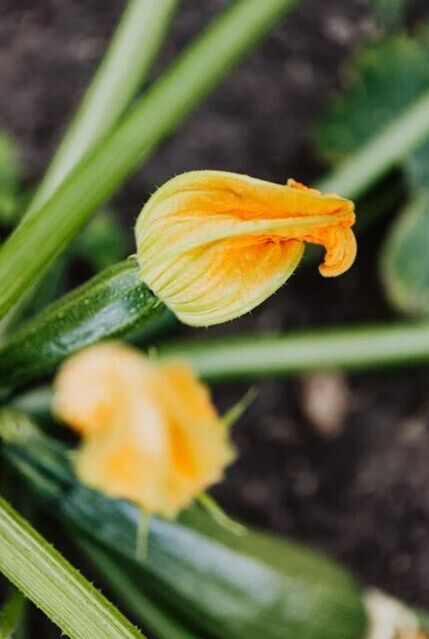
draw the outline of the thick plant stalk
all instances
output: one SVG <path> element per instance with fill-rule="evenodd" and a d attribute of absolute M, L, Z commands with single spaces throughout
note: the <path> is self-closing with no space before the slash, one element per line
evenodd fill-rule
<path fill-rule="evenodd" d="M 70 639 L 143 639 L 143 635 L 74 568 L 50 545 L 4 500 L 0 497 L 0 570 L 25 596 L 36 604 Z"/>
<path fill-rule="evenodd" d="M 50 166 L 32 202 L 27 215 L 32 215 L 46 202 L 59 185 L 88 150 L 94 147 L 95 143 L 111 130 L 134 97 L 138 89 L 146 80 L 153 61 L 163 41 L 178 0 L 130 0 L 99 68 L 54 156 Z"/>
<path fill-rule="evenodd" d="M 125 179 L 182 120 L 215 88 L 231 69 L 284 13 L 296 4 L 298 0 L 239 0 L 213 22 L 177 59 L 135 106 L 119 127 L 82 160 L 43 207 L 21 223 L 0 249 L 0 318 L 5 315 L 81 229 L 103 201 L 113 194 Z"/>
<path fill-rule="evenodd" d="M 185 358 L 201 376 L 209 380 L 234 379 L 250 379 L 290 375 L 320 369 L 339 369 L 349 370 L 374 368 L 415 363 L 429 360 L 429 322 L 392 324 L 295 332 L 284 335 L 249 335 L 236 338 L 222 338 L 187 341 L 160 345 L 158 352 L 161 357 L 170 358 Z"/>

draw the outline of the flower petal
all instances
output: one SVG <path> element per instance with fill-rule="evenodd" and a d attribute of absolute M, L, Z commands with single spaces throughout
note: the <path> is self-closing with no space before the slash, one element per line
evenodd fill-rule
<path fill-rule="evenodd" d="M 133 349 L 120 344 L 104 343 L 86 349 L 71 358 L 63 366 L 56 378 L 54 405 L 56 414 L 83 435 L 83 442 L 74 457 L 75 470 L 83 482 L 112 496 L 128 499 L 140 505 L 146 512 L 171 517 L 194 499 L 196 495 L 221 478 L 225 467 L 233 459 L 233 452 L 226 429 L 211 402 L 207 388 L 200 382 L 185 363 L 158 364 L 146 358 Z"/>
<path fill-rule="evenodd" d="M 350 228 L 355 219 L 353 203 L 334 194 L 326 195 L 291 180 L 285 185 L 274 184 L 242 175 L 213 171 L 196 171 L 179 176 L 169 181 L 152 196 L 141 212 L 136 225 L 136 236 L 141 279 L 186 323 L 196 325 L 216 324 L 238 316 L 252 309 L 268 297 L 288 279 L 302 257 L 304 241 L 321 244 L 326 248 L 325 261 L 319 271 L 326 276 L 338 275 L 348 269 L 355 257 L 356 244 Z"/>

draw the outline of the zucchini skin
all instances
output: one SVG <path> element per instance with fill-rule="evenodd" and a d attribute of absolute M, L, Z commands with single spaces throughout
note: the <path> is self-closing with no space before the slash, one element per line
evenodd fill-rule
<path fill-rule="evenodd" d="M 166 312 L 164 306 L 139 279 L 137 262 L 133 257 L 106 269 L 84 284 L 50 305 L 36 316 L 26 322 L 0 344 L 0 387 L 18 386 L 48 374 L 66 358 L 81 348 L 102 340 L 127 336 L 138 331 Z"/>
<path fill-rule="evenodd" d="M 91 561 L 92 547 L 96 565 L 103 573 L 103 562 L 96 561 L 97 554 L 104 554 L 127 581 L 132 580 L 142 597 L 151 600 L 153 607 L 201 638 L 228 639 L 364 639 L 367 622 L 359 589 L 348 574 L 334 563 L 302 547 L 276 538 L 251 531 L 238 535 L 218 525 L 206 513 L 195 507 L 184 513 L 177 522 L 151 518 L 148 553 L 145 563 L 136 562 L 134 555 L 138 511 L 130 503 L 110 499 L 79 484 L 70 470 L 67 449 L 45 436 L 22 436 L 18 430 L 12 437 L 9 433 L 3 446 L 3 454 L 27 482 L 44 507 L 60 519 Z M 174 635 L 160 633 L 148 612 L 142 612 L 142 621 L 156 630 L 160 639 L 174 639 Z M 78 542 L 87 539 L 87 546 Z M 105 577 L 111 579 L 106 568 Z"/>

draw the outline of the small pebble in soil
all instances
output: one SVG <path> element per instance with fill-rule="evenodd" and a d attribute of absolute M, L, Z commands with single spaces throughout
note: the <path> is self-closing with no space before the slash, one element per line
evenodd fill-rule
<path fill-rule="evenodd" d="M 318 435 L 327 439 L 337 438 L 343 430 L 344 419 L 348 411 L 350 402 L 350 392 L 345 377 L 338 373 L 318 373 L 304 376 L 301 381 L 301 406 L 304 414 Z"/>

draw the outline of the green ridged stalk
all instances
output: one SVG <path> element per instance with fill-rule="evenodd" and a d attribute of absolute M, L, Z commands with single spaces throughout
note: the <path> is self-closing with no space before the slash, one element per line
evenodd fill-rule
<path fill-rule="evenodd" d="M 16 512 L 4 499 L 0 497 L 0 571 L 30 600 L 38 607 L 71 639 L 144 639 L 143 635 L 52 546 L 34 530 L 31 525 Z"/>

